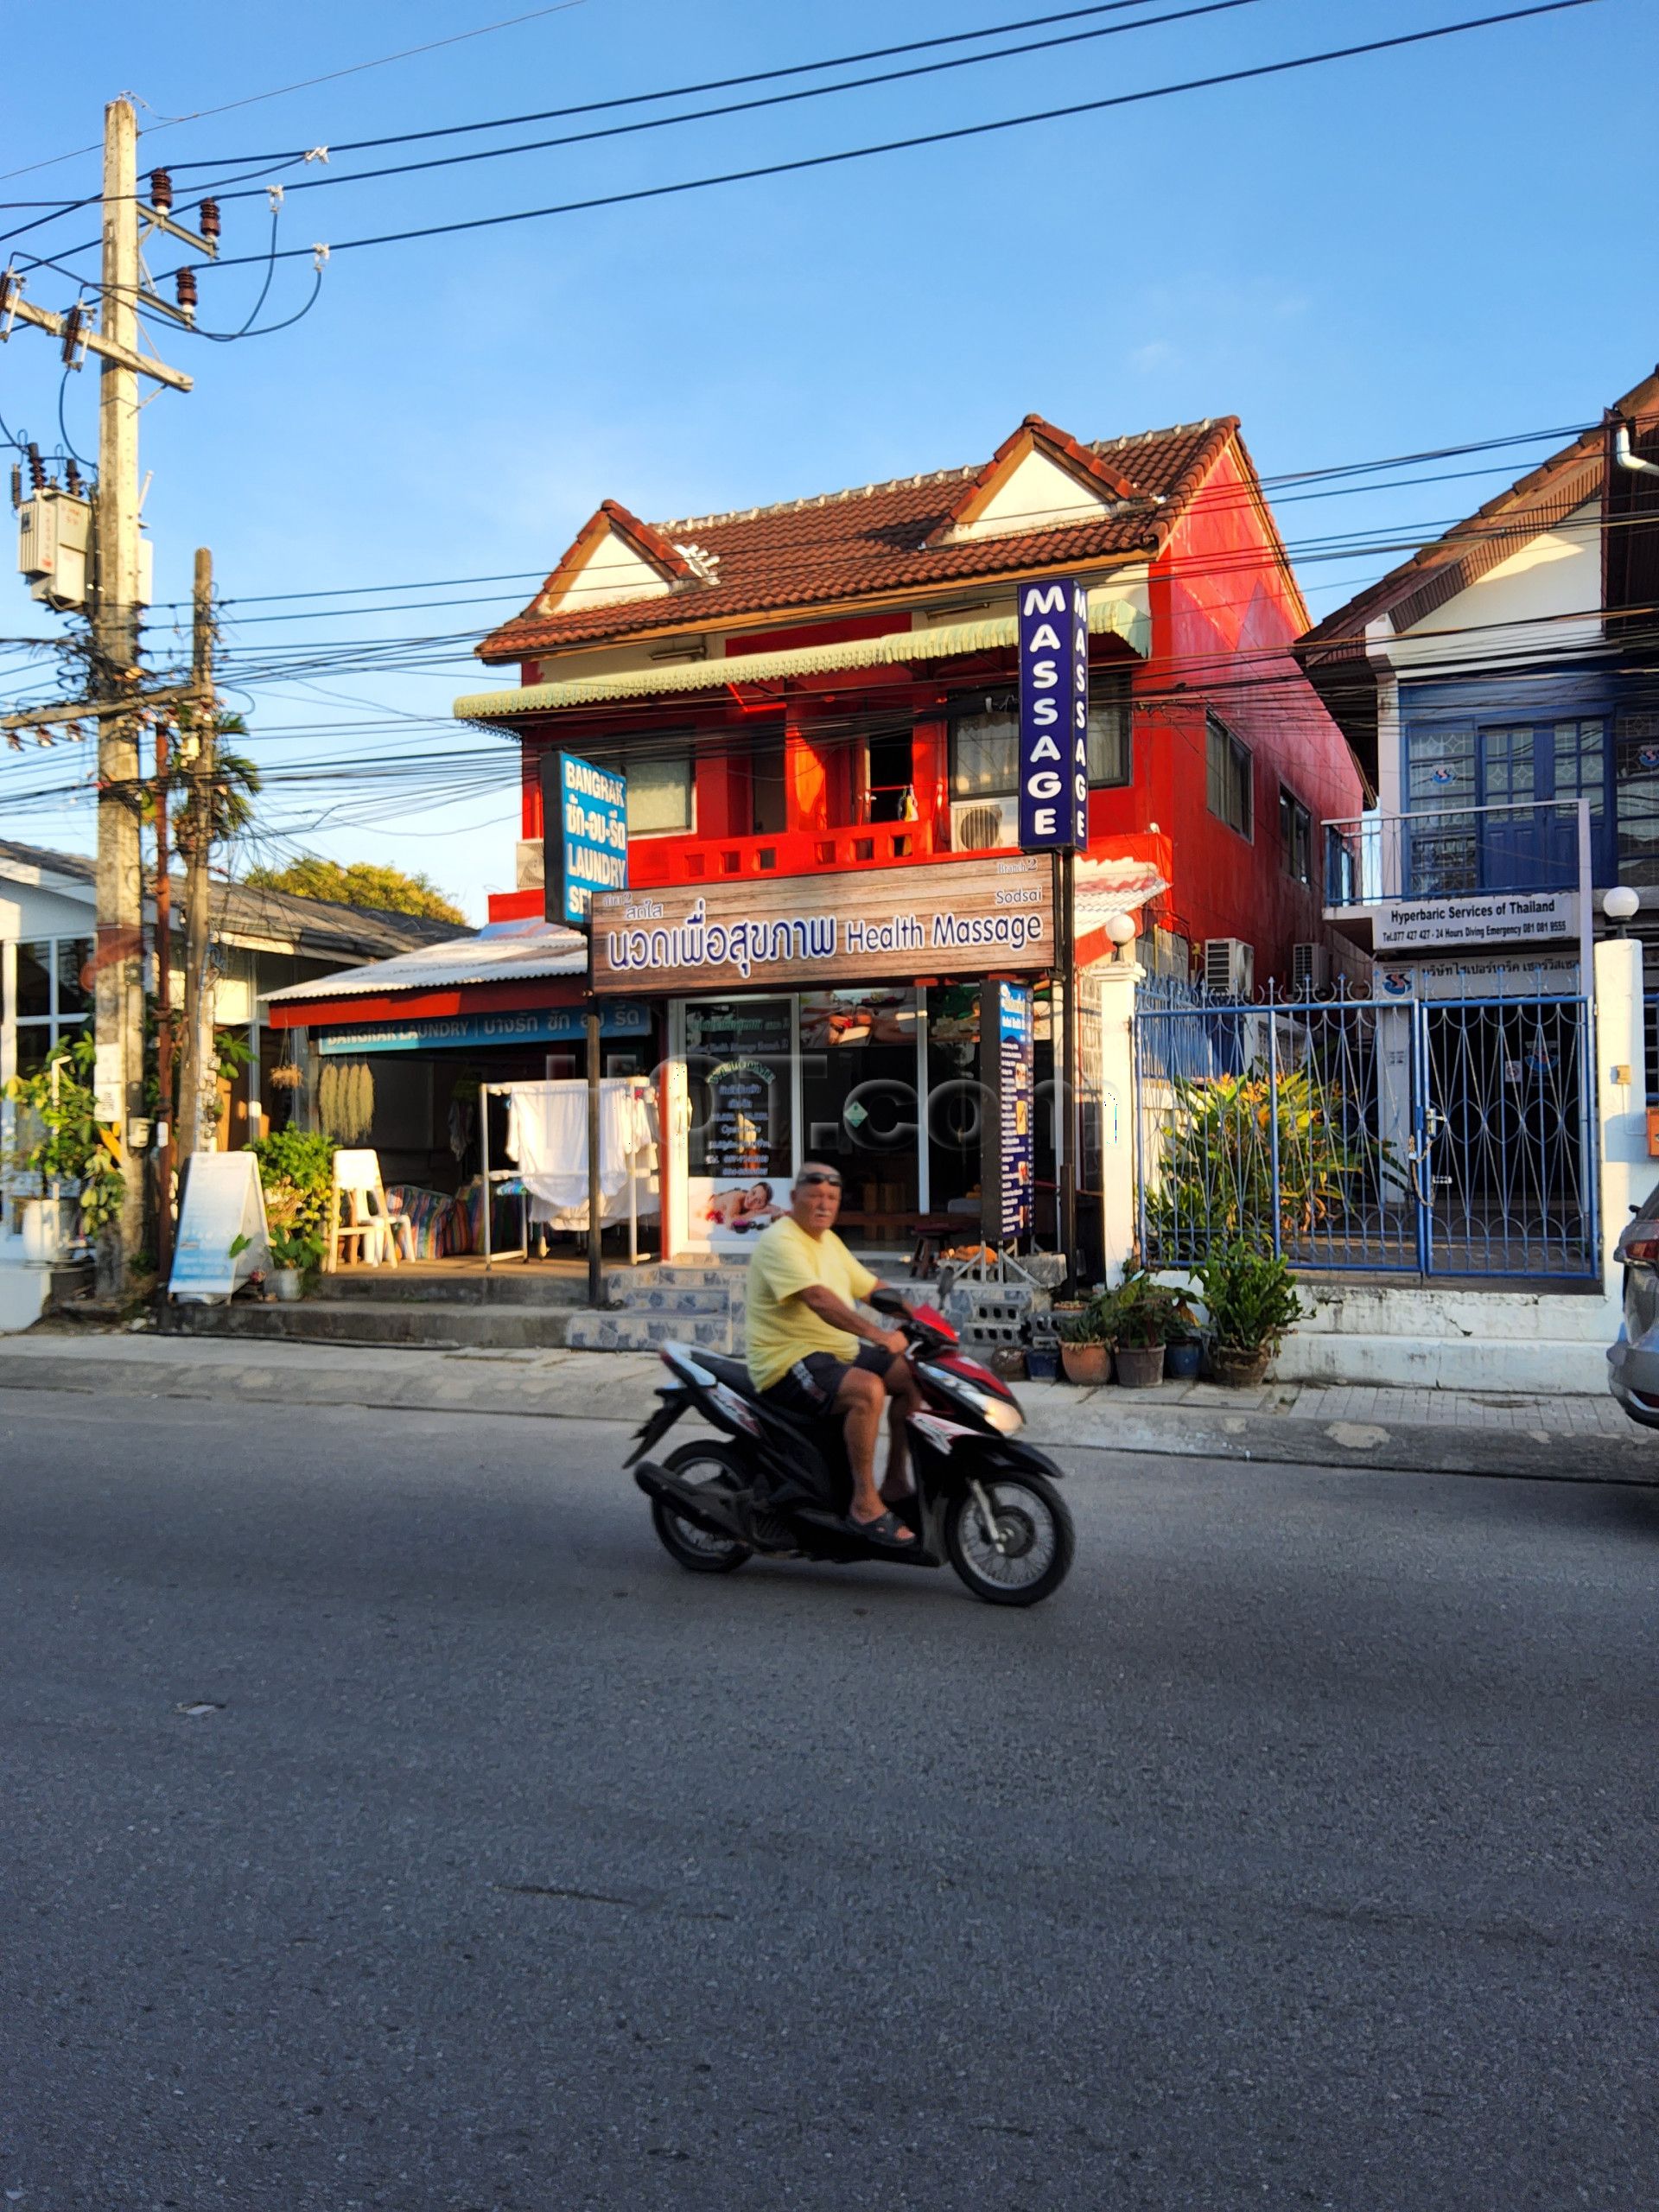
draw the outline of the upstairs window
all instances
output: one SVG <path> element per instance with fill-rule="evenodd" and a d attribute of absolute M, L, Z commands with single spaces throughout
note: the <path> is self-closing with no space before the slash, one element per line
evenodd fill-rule
<path fill-rule="evenodd" d="M 1018 714 L 990 706 L 988 711 L 962 715 L 953 722 L 951 733 L 951 797 L 964 799 L 1011 796 L 1016 790 L 1018 758 Z"/>
<path fill-rule="evenodd" d="M 1286 874 L 1300 883 L 1312 883 L 1312 819 L 1310 811 L 1287 786 L 1281 785 L 1279 802 L 1281 863 Z"/>
<path fill-rule="evenodd" d="M 1212 713 L 1207 716 L 1206 759 L 1206 801 L 1209 811 L 1246 839 L 1254 838 L 1253 787 L 1253 760 L 1251 753 Z"/>
<path fill-rule="evenodd" d="M 983 711 L 959 715 L 953 723 L 951 739 L 951 794 L 957 799 L 1014 796 L 1017 787 L 1019 733 L 1017 696 L 987 698 Z M 1126 787 L 1133 782 L 1132 707 L 1128 678 L 1115 674 L 1092 678 L 1088 718 L 1088 780 L 1091 788 Z"/>
<path fill-rule="evenodd" d="M 691 833 L 695 821 L 695 798 L 692 760 L 690 747 L 660 751 L 650 749 L 621 763 L 627 780 L 627 823 L 631 837 Z"/>

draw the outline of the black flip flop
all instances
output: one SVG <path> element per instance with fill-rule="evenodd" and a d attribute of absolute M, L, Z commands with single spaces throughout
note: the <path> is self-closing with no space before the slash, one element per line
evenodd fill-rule
<path fill-rule="evenodd" d="M 866 1522 L 849 1515 L 849 1525 L 861 1535 L 902 1549 L 913 1546 L 917 1540 L 914 1535 L 890 1508 L 875 1518 Z"/>

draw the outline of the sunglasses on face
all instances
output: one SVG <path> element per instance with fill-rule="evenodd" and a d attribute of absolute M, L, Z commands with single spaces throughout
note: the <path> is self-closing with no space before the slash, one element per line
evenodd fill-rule
<path fill-rule="evenodd" d="M 821 1185 L 838 1192 L 842 1187 L 842 1179 L 837 1175 L 810 1173 L 798 1179 L 798 1187 L 809 1188 Z"/>

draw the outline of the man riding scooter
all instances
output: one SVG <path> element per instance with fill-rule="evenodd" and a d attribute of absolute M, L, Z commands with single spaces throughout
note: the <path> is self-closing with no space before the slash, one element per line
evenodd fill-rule
<path fill-rule="evenodd" d="M 747 1361 L 755 1388 L 789 1413 L 812 1417 L 832 1412 L 842 1419 L 854 1487 L 848 1520 L 862 1535 L 901 1547 L 915 1542 L 912 1533 L 893 1510 L 911 1491 L 906 1420 L 923 1402 L 905 1354 L 906 1337 L 860 1313 L 856 1303 L 878 1288 L 878 1279 L 847 1250 L 833 1227 L 841 1204 L 842 1179 L 836 1168 L 808 1160 L 795 1179 L 789 1211 L 759 1235 L 748 1270 Z M 885 1484 L 878 1490 L 874 1467 L 883 1404 L 888 1405 L 889 1442 Z"/>

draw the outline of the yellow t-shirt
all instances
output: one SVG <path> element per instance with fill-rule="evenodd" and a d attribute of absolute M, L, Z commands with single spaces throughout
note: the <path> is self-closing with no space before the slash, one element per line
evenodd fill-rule
<path fill-rule="evenodd" d="M 851 1305 L 874 1288 L 878 1279 L 851 1255 L 832 1230 L 813 1239 L 787 1215 L 763 1231 L 754 1244 L 747 1274 L 747 1357 L 751 1376 L 759 1389 L 770 1389 L 805 1354 L 824 1351 L 850 1362 L 859 1351 L 859 1339 L 823 1320 L 801 1301 L 800 1292 L 819 1283 Z"/>

